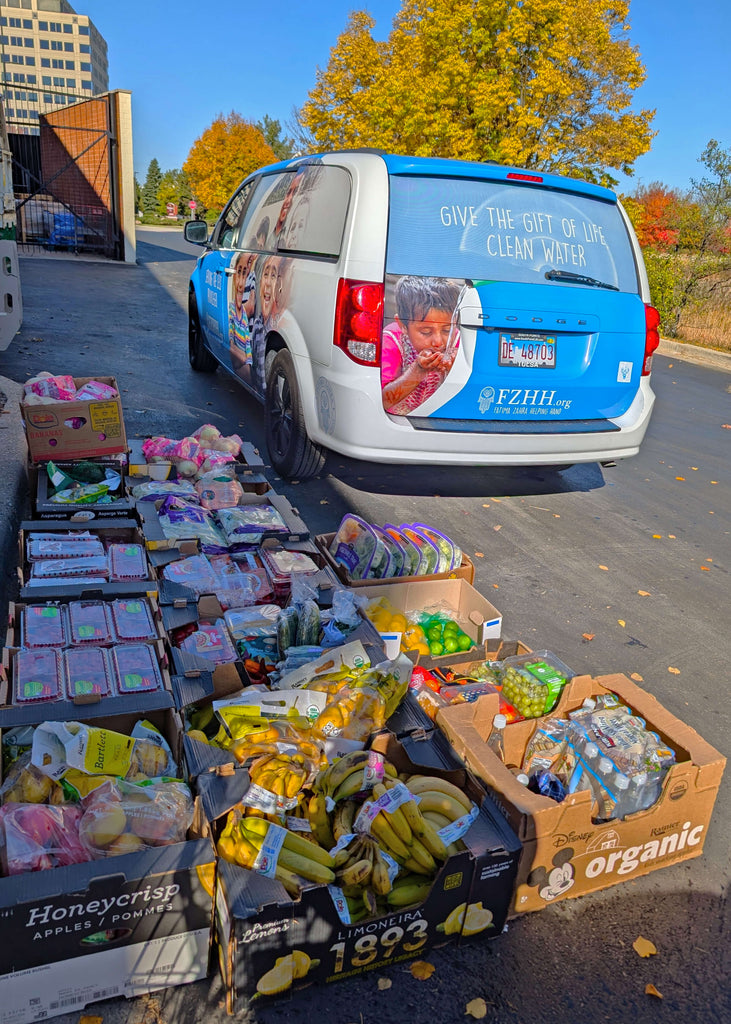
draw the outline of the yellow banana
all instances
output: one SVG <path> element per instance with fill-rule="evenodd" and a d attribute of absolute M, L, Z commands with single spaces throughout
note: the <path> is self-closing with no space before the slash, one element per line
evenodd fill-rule
<path fill-rule="evenodd" d="M 386 899 L 390 907 L 404 907 L 420 903 L 424 901 L 428 895 L 431 887 L 430 882 L 425 882 L 420 884 L 414 883 L 410 885 L 403 885 L 395 887 L 387 894 Z"/>
<path fill-rule="evenodd" d="M 463 807 L 462 813 L 468 813 L 471 809 L 471 801 L 458 787 L 444 779 L 428 776 L 411 776 L 406 784 L 412 793 L 416 794 L 441 792 L 450 797 Z"/>
<path fill-rule="evenodd" d="M 438 830 L 452 823 L 451 819 L 438 812 L 428 810 L 421 813 L 423 818 L 433 824 Z"/>
<path fill-rule="evenodd" d="M 373 834 L 378 840 L 380 844 L 386 848 L 387 852 L 400 862 L 410 857 L 410 849 L 399 837 L 394 830 L 384 814 L 380 812 L 373 821 L 371 825 L 371 830 Z"/>
<path fill-rule="evenodd" d="M 282 847 L 302 856 L 306 857 L 331 869 L 334 865 L 333 858 L 330 853 L 297 834 L 287 830 Z M 247 819 L 246 827 L 247 831 L 256 833 L 263 840 L 267 835 L 270 825 L 267 821 L 260 818 Z"/>
<path fill-rule="evenodd" d="M 417 837 L 420 842 L 433 857 L 443 861 L 448 858 L 447 848 L 434 825 L 422 817 L 422 829 Z"/>
<path fill-rule="evenodd" d="M 338 804 L 335 810 L 332 825 L 332 829 L 336 842 L 344 835 L 352 833 L 356 807 L 355 803 L 349 799 Z"/>
<path fill-rule="evenodd" d="M 372 889 L 367 887 L 363 889 L 362 896 L 363 903 L 368 917 L 375 917 L 378 913 L 378 906 L 375 893 Z"/>
<path fill-rule="evenodd" d="M 462 817 L 466 813 L 463 806 L 452 797 L 440 791 L 426 791 L 420 794 L 420 801 L 419 805 L 422 815 L 428 811 L 433 811 L 442 815 L 448 818 L 450 823 Z"/>
<path fill-rule="evenodd" d="M 371 876 L 373 865 L 371 858 L 364 858 L 348 866 L 338 873 L 338 878 L 341 884 L 347 886 L 363 886 L 367 883 Z"/>
<path fill-rule="evenodd" d="M 332 793 L 332 799 L 338 802 L 344 799 L 354 796 L 362 790 L 364 786 L 364 773 L 362 767 L 356 767 Z"/>
<path fill-rule="evenodd" d="M 378 895 L 386 895 L 392 890 L 392 884 L 389 875 L 388 868 L 383 858 L 379 847 L 376 845 L 374 852 L 372 877 L 371 882 L 374 892 Z"/>
<path fill-rule="evenodd" d="M 328 851 L 336 844 L 326 807 L 325 796 L 320 792 L 314 792 L 309 801 L 307 808 L 307 815 L 312 831 L 320 846 Z"/>
<path fill-rule="evenodd" d="M 402 811 L 401 806 L 392 811 L 382 811 L 381 813 L 385 815 L 389 823 L 400 840 L 408 847 L 412 839 L 412 831 Z M 386 788 L 382 783 L 378 783 L 373 788 L 373 796 L 376 801 L 387 792 Z"/>
<path fill-rule="evenodd" d="M 359 750 L 348 753 L 337 760 L 324 774 L 324 778 L 320 777 L 319 782 L 323 791 L 327 795 L 331 795 L 345 780 L 351 772 L 363 767 L 368 761 L 371 755 L 368 751 Z"/>
<path fill-rule="evenodd" d="M 402 861 L 402 865 L 409 871 L 418 875 L 426 875 L 431 877 L 433 875 L 433 871 L 425 867 L 417 860 L 411 856 L 410 857 Z"/>
<path fill-rule="evenodd" d="M 411 859 L 415 860 L 431 873 L 436 872 L 437 868 L 436 862 L 430 852 L 422 843 L 419 839 L 415 838 L 410 848 Z"/>

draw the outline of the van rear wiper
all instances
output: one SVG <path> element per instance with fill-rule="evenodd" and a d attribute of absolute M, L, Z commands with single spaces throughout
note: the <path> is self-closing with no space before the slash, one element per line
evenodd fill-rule
<path fill-rule="evenodd" d="M 545 273 L 545 278 L 549 280 L 568 281 L 597 287 L 612 290 L 619 291 L 618 287 L 612 284 L 606 283 L 594 278 L 558 269 L 551 269 Z"/>

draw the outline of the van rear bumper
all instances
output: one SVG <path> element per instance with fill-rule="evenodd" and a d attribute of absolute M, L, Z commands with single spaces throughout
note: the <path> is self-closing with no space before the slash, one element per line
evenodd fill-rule
<path fill-rule="evenodd" d="M 513 465 L 546 465 L 623 459 L 637 454 L 649 424 L 655 397 L 645 377 L 633 403 L 623 416 L 609 420 L 563 421 L 556 432 L 549 432 L 531 423 L 532 431 L 506 421 L 492 421 L 484 430 L 479 422 L 467 421 L 464 429 L 438 429 L 444 421 L 427 425 L 426 417 L 415 423 L 406 418 L 387 415 L 382 408 L 379 388 L 376 397 L 330 376 L 316 380 L 308 432 L 313 440 L 338 453 L 361 460 L 396 464 Z M 327 394 L 330 413 L 323 429 L 322 416 L 317 415 L 323 392 Z M 460 421 L 452 421 L 457 428 Z"/>

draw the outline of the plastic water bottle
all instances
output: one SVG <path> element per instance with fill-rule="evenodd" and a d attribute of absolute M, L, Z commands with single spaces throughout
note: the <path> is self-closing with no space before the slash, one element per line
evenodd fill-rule
<path fill-rule="evenodd" d="M 487 740 L 487 746 L 504 762 L 505 758 L 504 741 L 504 732 L 507 722 L 505 714 L 496 714 L 493 719 L 492 729 Z"/>
<path fill-rule="evenodd" d="M 614 818 L 624 818 L 627 814 L 632 812 L 627 809 L 628 803 L 630 780 L 625 774 L 617 773 L 614 780 L 614 785 L 617 796 L 617 800 L 614 811 Z"/>
<path fill-rule="evenodd" d="M 601 756 L 597 765 L 597 775 L 599 784 L 597 793 L 598 807 L 597 816 L 598 820 L 610 820 L 616 816 L 615 811 L 617 803 L 617 791 L 615 787 L 615 783 L 618 776 L 613 763 L 609 757 Z"/>

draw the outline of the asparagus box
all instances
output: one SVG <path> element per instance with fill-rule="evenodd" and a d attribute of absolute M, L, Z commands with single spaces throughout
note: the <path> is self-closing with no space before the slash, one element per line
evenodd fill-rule
<path fill-rule="evenodd" d="M 523 843 L 513 909 L 515 913 L 541 910 L 548 904 L 598 891 L 701 854 L 725 764 L 725 758 L 694 731 L 621 673 L 599 677 L 579 676 L 567 683 L 550 718 L 563 718 L 581 706 L 586 698 L 610 692 L 616 694 L 676 755 L 676 763 L 667 771 L 658 800 L 649 808 L 600 823 L 592 820 L 592 799 L 588 789 L 571 793 L 560 803 L 529 790 L 518 781 L 507 765 L 521 766 L 528 741 L 544 719 L 515 722 L 505 728 L 505 763 L 485 745 L 498 709 L 498 694 L 482 695 L 475 703 L 455 705 L 438 711 L 437 723 L 469 770 L 478 776 Z"/>
<path fill-rule="evenodd" d="M 440 865 L 424 900 L 409 907 L 391 907 L 386 914 L 354 923 L 337 892 L 324 884 L 308 884 L 294 900 L 278 880 L 219 858 L 214 936 L 230 1014 L 243 1010 L 253 996 L 269 1001 L 313 982 L 330 983 L 400 962 L 423 957 L 433 947 L 500 935 L 511 903 L 520 842 L 476 781 L 442 747 L 437 756 L 438 764 L 451 767 L 424 767 L 433 760 L 423 747 L 433 741 L 424 739 L 418 764 L 412 761 L 401 743 L 391 734 L 380 734 L 372 745 L 400 771 L 432 775 L 452 782 L 476 803 L 475 818 L 463 838 L 464 847 Z M 228 810 L 241 800 L 248 785 L 247 773 L 239 769 L 227 777 L 201 776 L 198 781 L 200 795 L 215 837 L 221 832 Z"/>

